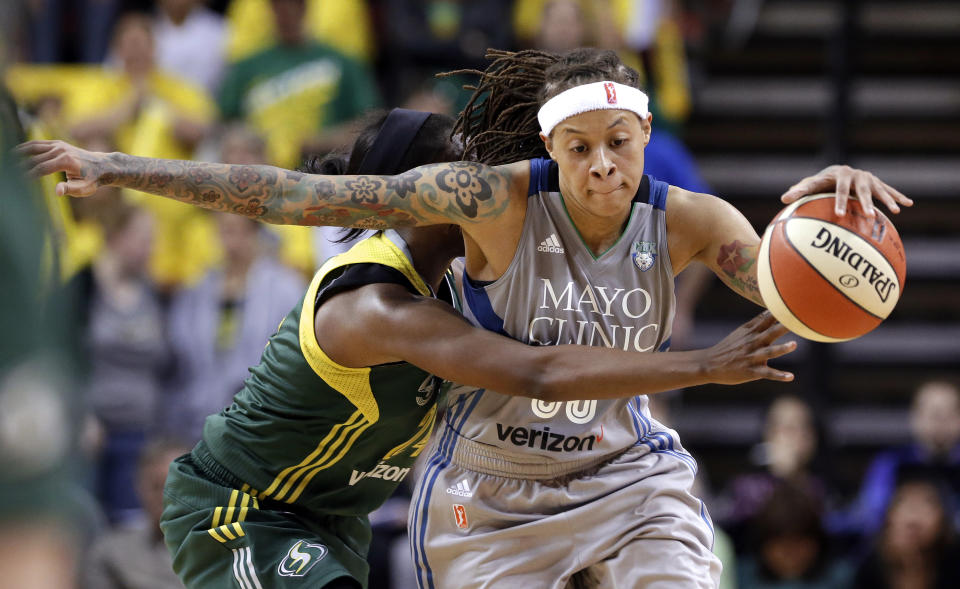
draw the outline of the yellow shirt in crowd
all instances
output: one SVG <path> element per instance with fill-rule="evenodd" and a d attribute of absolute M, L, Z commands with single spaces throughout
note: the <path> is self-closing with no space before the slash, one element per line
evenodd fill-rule
<path fill-rule="evenodd" d="M 683 36 L 676 21 L 668 16 L 658 23 L 654 41 L 653 66 L 652 78 L 644 82 L 653 88 L 660 113 L 672 122 L 681 123 L 689 116 L 692 105 Z M 514 29 L 517 39 L 529 43 L 536 37 L 544 8 L 550 0 L 516 0 L 514 7 Z M 644 0 L 609 0 L 609 8 L 613 13 L 611 20 L 618 27 L 621 34 L 625 33 L 627 24 L 631 22 L 635 11 L 642 9 Z M 625 63 L 638 71 L 645 78 L 650 77 L 636 53 L 620 50 L 620 57 Z M 587 18 L 596 7 L 592 1 L 578 0 Z"/>
<path fill-rule="evenodd" d="M 18 102 L 28 105 L 49 97 L 60 102 L 60 116 L 43 135 L 66 139 L 71 127 L 87 119 L 100 116 L 135 93 L 133 83 L 121 72 L 99 67 L 64 65 L 19 65 L 11 66 L 7 74 L 7 82 Z M 157 158 L 190 159 L 193 152 L 174 138 L 173 125 L 176 116 L 203 124 L 215 121 L 216 107 L 204 90 L 185 80 L 157 70 L 148 79 L 148 99 L 137 117 L 119 127 L 113 139 L 115 149 L 134 155 Z M 154 247 L 150 270 L 154 280 L 163 285 L 177 285 L 196 281 L 220 257 L 219 242 L 214 224 L 205 211 L 186 204 L 127 191 L 127 195 L 132 201 L 141 203 L 154 214 L 156 221 Z M 65 272 L 75 271 L 98 253 L 102 241 L 91 227 L 73 223 L 67 207 L 61 205 L 57 210 L 66 243 L 62 258 Z"/>
<path fill-rule="evenodd" d="M 305 18 L 305 26 L 312 38 L 336 49 L 350 57 L 365 63 L 373 61 L 374 43 L 368 3 L 364 0 L 307 0 L 307 12 Z M 238 61 L 270 46 L 275 40 L 275 26 L 269 0 L 232 0 L 226 12 L 228 32 L 227 55 L 228 61 Z"/>

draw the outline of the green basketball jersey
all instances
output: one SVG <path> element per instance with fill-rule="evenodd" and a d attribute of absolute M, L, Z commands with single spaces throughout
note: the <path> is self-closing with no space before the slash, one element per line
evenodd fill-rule
<path fill-rule="evenodd" d="M 261 360 L 230 407 L 206 420 L 202 441 L 193 454 L 203 468 L 256 499 L 288 503 L 316 513 L 340 515 L 365 515 L 380 506 L 406 476 L 426 443 L 435 420 L 440 380 L 411 364 L 400 362 L 365 368 L 346 368 L 332 361 L 318 345 L 314 330 L 316 296 L 349 266 L 370 263 L 387 267 L 423 297 L 433 294 L 415 270 L 405 244 L 395 231 L 386 231 L 362 241 L 349 250 L 328 260 L 316 273 L 301 304 L 286 316 L 267 344 Z"/>

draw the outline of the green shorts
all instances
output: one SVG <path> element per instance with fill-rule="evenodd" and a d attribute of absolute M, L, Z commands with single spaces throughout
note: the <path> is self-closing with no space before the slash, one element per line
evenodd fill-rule
<path fill-rule="evenodd" d="M 366 588 L 369 569 L 366 558 L 372 536 L 367 516 L 355 516 L 307 515 L 287 511 L 294 507 L 284 503 L 262 502 L 201 469 L 188 453 L 171 464 L 164 491 L 164 508 L 160 525 L 172 556 L 174 570 L 188 588 L 229 588 L 253 589 L 322 587 L 336 579 L 350 577 Z"/>

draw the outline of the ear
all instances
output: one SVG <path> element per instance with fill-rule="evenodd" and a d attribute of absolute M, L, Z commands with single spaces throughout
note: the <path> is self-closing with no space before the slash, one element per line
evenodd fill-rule
<path fill-rule="evenodd" d="M 555 159 L 552 152 L 552 139 L 548 136 L 541 132 L 539 135 L 545 146 L 545 148 L 550 156 L 551 159 Z"/>
<path fill-rule="evenodd" d="M 644 147 L 646 147 L 650 141 L 652 130 L 652 126 L 653 114 L 648 112 L 646 118 L 642 118 L 640 122 L 641 122 L 642 131 L 644 136 Z"/>

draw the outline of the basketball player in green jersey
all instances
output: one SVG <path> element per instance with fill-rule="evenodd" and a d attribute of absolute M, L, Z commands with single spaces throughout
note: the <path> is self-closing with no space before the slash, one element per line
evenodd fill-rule
<path fill-rule="evenodd" d="M 453 225 L 379 232 L 321 266 L 303 299 L 270 339 L 261 360 L 229 408 L 208 418 L 202 440 L 192 452 L 172 464 L 166 490 L 162 527 L 178 574 L 188 587 L 364 587 L 367 576 L 365 557 L 371 535 L 366 515 L 378 507 L 410 472 L 433 427 L 440 380 L 430 375 L 551 401 L 582 397 L 584 383 L 591 382 L 610 395 L 630 396 L 709 382 L 732 384 L 759 378 L 789 380 L 791 375 L 766 366 L 766 361 L 793 350 L 793 344 L 772 344 L 786 331 L 767 314 L 755 318 L 709 350 L 648 355 L 579 346 L 531 347 L 467 324 L 443 298 L 454 299 L 442 276 L 453 258 L 462 253 L 462 237 Z M 459 159 L 459 147 L 449 142 L 452 118 L 397 109 L 360 135 L 348 162 L 329 159 L 309 171 L 326 174 L 392 173 L 426 163 Z"/>
<path fill-rule="evenodd" d="M 75 376 L 74 318 L 69 293 L 57 286 L 56 229 L 36 184 L 27 181 L 12 149 L 26 138 L 14 100 L 3 82 L 5 38 L 4 16 L 12 16 L 0 5 L 0 278 L 0 333 L 4 334 L 0 345 L 0 587 L 29 587 L 39 589 L 67 589 L 75 587 L 74 574 L 80 552 L 78 543 L 83 525 L 82 493 L 79 483 L 83 473 L 76 469 L 80 418 L 84 409 L 71 384 Z"/>

